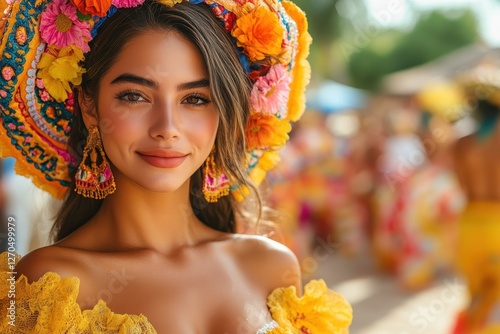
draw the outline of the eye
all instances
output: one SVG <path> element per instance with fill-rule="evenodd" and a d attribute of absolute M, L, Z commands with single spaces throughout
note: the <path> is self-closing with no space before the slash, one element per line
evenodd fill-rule
<path fill-rule="evenodd" d="M 133 91 L 125 91 L 118 94 L 117 94 L 116 98 L 127 103 L 134 104 L 141 102 L 145 102 L 146 100 L 140 93 Z"/>
<path fill-rule="evenodd" d="M 194 94 L 187 96 L 182 102 L 183 104 L 187 104 L 197 106 L 204 106 L 212 102 L 211 101 L 211 100 L 203 95 L 201 94 Z"/>

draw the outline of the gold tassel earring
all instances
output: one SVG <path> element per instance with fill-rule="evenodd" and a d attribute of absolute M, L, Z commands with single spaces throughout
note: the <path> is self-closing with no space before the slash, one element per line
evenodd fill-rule
<path fill-rule="evenodd" d="M 215 151 L 215 147 L 206 159 L 204 168 L 203 169 L 203 184 L 202 191 L 205 198 L 207 202 L 214 203 L 218 201 L 218 199 L 229 194 L 230 185 L 229 181 L 227 177 L 224 173 L 221 173 L 217 170 L 214 159 Z"/>
<path fill-rule="evenodd" d="M 97 127 L 94 126 L 90 129 L 85 148 L 84 147 L 83 157 L 76 174 L 75 181 L 76 184 L 75 191 L 79 194 L 87 198 L 102 199 L 116 191 L 116 185 L 110 167 L 103 150 L 100 135 Z M 98 151 L 101 157 L 101 163 L 97 166 L 97 155 Z M 86 165 L 86 161 L 90 155 L 90 167 Z"/>

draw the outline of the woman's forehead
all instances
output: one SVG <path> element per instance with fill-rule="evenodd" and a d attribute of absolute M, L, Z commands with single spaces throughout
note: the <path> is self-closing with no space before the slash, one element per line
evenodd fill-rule
<path fill-rule="evenodd" d="M 125 73 L 139 74 L 143 77 L 149 78 L 159 84 L 174 81 L 190 81 L 203 79 L 207 77 L 205 66 L 203 59 L 197 48 L 188 40 L 180 34 L 174 31 L 149 30 L 141 33 L 135 36 L 126 43 L 120 52 L 115 63 L 111 66 L 110 70 L 106 76 L 108 80 L 112 80 L 118 75 Z"/>

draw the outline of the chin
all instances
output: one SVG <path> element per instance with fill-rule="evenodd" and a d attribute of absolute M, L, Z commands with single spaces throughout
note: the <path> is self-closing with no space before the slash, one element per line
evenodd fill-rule
<path fill-rule="evenodd" d="M 163 180 L 163 182 L 158 180 L 154 180 L 147 182 L 136 182 L 140 187 L 148 191 L 156 193 L 172 193 L 180 191 L 185 187 L 189 187 L 189 180 L 183 183 L 176 182 L 172 182 L 172 180 Z"/>

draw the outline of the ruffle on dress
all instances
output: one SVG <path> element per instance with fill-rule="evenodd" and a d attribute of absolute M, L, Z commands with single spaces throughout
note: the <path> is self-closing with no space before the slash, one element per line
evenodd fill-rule
<path fill-rule="evenodd" d="M 92 310 L 82 311 L 77 302 L 80 280 L 76 277 L 68 277 L 62 278 L 54 272 L 47 272 L 37 282 L 29 283 L 24 275 L 15 280 L 14 268 L 21 256 L 5 252 L 0 255 L 0 332 L 20 334 L 52 334 L 56 333 L 79 334 L 102 334 L 106 333 L 125 334 L 153 334 L 157 332 L 144 315 L 117 314 L 111 311 L 103 300 L 99 300 Z M 341 295 L 328 289 L 323 280 L 313 280 L 306 285 L 304 296 L 297 297 L 295 287 L 279 288 L 274 290 L 268 298 L 268 305 L 273 318 L 278 326 L 272 326 L 263 333 L 270 334 L 327 334 L 346 334 L 352 319 L 352 308 Z"/>
<path fill-rule="evenodd" d="M 78 294 L 80 282 L 77 277 L 71 277 L 61 278 L 57 273 L 47 272 L 37 281 L 29 284 L 24 274 L 14 282 L 15 273 L 12 273 L 12 255 L 9 261 L 9 253 L 5 252 L 0 255 L 0 332 L 18 334 L 52 334 L 56 333 L 79 334 L 99 334 L 110 333 L 123 334 L 158 333 L 144 315 L 117 314 L 111 311 L 103 300 L 99 300 L 92 310 L 86 310 L 82 312 L 76 301 Z M 15 256 L 15 263 L 19 260 L 20 256 Z"/>

